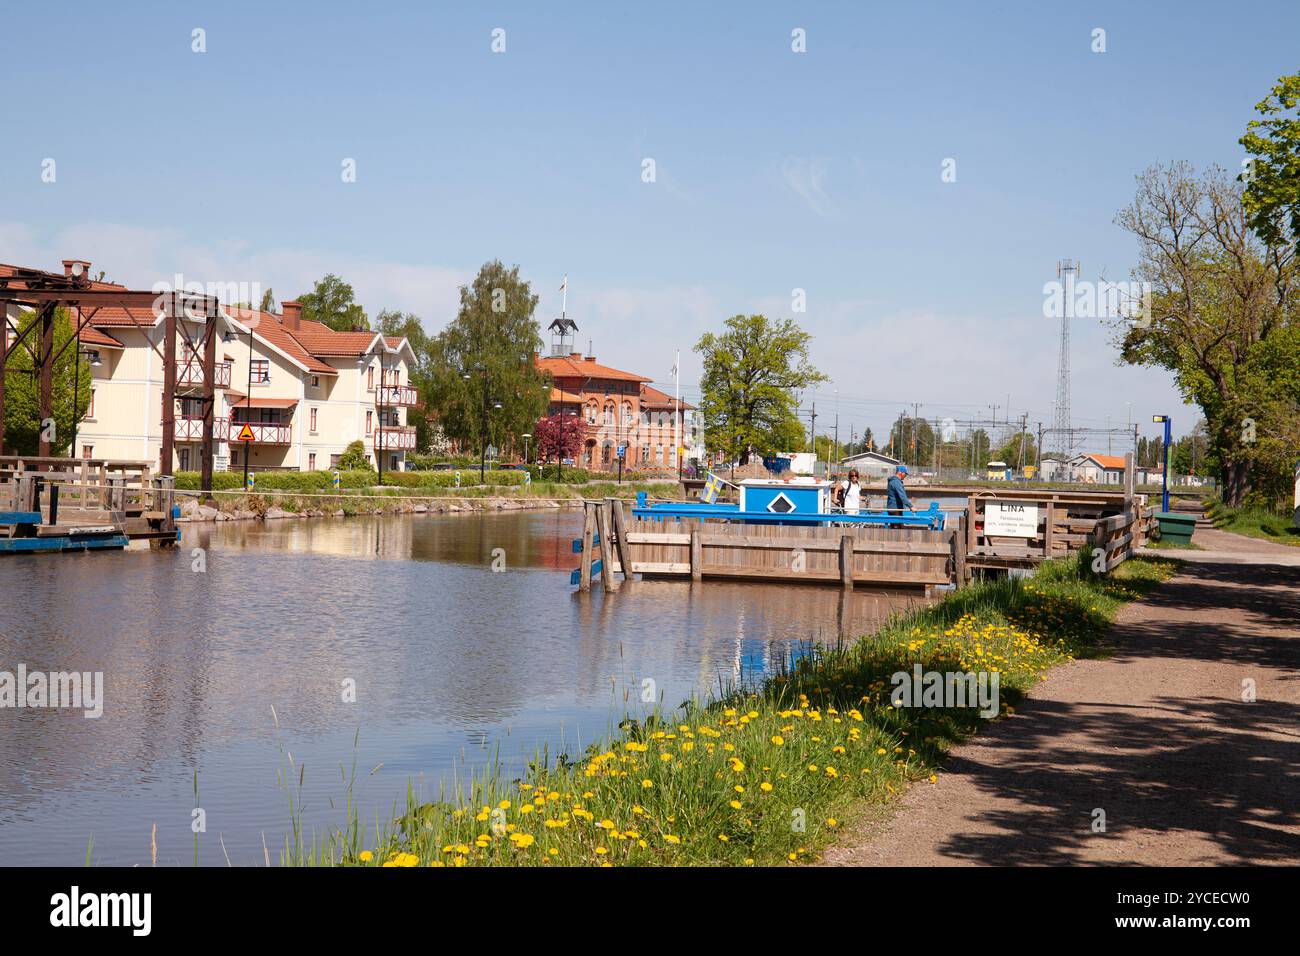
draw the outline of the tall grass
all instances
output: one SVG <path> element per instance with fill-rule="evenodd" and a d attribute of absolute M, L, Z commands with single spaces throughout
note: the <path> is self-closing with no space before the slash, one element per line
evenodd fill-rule
<path fill-rule="evenodd" d="M 1249 536 L 1300 547 L 1300 529 L 1295 526 L 1293 514 L 1277 512 L 1258 506 L 1231 508 L 1218 501 L 1212 501 L 1206 510 L 1216 528 Z"/>
<path fill-rule="evenodd" d="M 947 749 L 979 728 L 977 707 L 894 707 L 891 676 L 920 664 L 925 671 L 998 673 L 1001 713 L 1007 713 L 1047 669 L 1078 656 L 1096 654 L 1117 609 L 1173 573 L 1173 562 L 1134 558 L 1106 577 L 1094 576 L 1086 561 L 1045 562 L 1033 579 L 980 581 L 935 605 L 899 616 L 857 643 L 803 653 L 757 688 L 723 688 L 717 698 L 664 710 L 661 701 L 641 715 L 631 715 L 575 758 L 541 750 L 525 771 L 511 776 L 497 762 L 430 801 L 421 801 L 409 786 L 406 806 L 375 827 L 373 843 L 361 850 L 354 809 L 342 828 L 320 836 L 309 853 L 286 854 L 290 863 L 403 866 L 528 865 L 757 865 L 806 861 L 850 818 L 888 805 L 912 782 L 933 779 Z"/>

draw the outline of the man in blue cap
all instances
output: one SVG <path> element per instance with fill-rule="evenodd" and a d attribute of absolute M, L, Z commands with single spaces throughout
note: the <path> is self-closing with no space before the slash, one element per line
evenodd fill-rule
<path fill-rule="evenodd" d="M 896 469 L 896 474 L 890 477 L 887 484 L 887 496 L 886 509 L 890 511 L 913 510 L 913 505 L 904 488 L 903 479 L 908 473 L 907 467 L 900 463 Z"/>

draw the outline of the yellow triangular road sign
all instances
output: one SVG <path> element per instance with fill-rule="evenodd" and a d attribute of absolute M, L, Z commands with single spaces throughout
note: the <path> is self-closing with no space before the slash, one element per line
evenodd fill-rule
<path fill-rule="evenodd" d="M 240 431 L 237 436 L 238 441 L 250 442 L 255 441 L 255 436 L 252 429 L 248 423 L 244 423 Z"/>

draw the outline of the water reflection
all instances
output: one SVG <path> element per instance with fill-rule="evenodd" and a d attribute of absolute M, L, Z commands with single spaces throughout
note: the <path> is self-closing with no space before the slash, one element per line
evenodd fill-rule
<path fill-rule="evenodd" d="M 236 864 L 258 861 L 263 831 L 274 852 L 287 826 L 286 797 L 275 786 L 282 745 L 307 767 L 308 825 L 318 829 L 339 819 L 340 765 L 383 768 L 364 779 L 360 797 L 369 820 L 386 816 L 413 776 L 430 790 L 499 754 L 516 768 L 544 743 L 574 754 L 639 702 L 647 678 L 667 706 L 763 676 L 809 644 L 849 640 L 920 598 L 877 592 L 735 583 L 637 582 L 614 594 L 578 595 L 567 583 L 581 518 L 570 511 L 232 524 L 190 527 L 178 552 L 10 558 L 0 562 L 0 669 L 103 670 L 107 702 L 98 721 L 67 711 L 0 710 L 0 863 L 79 863 L 93 832 L 96 862 L 131 865 L 147 859 L 149 828 L 157 822 L 162 862 L 190 862 L 194 773 L 210 826 L 201 841 L 201 863 L 224 863 L 218 832 Z M 497 548 L 504 552 L 505 574 L 489 570 Z M 192 548 L 204 548 L 206 571 L 196 572 Z M 344 680 L 357 687 L 356 703 L 344 702 Z"/>

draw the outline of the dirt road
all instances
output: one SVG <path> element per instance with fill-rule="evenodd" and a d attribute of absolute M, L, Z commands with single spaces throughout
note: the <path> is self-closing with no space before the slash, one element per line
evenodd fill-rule
<path fill-rule="evenodd" d="M 935 784 L 918 783 L 909 790 L 890 820 L 844 836 L 824 857 L 830 865 L 1300 864 L 1300 550 L 1212 530 L 1197 530 L 1194 540 L 1207 550 L 1175 552 L 1189 564 L 1144 601 L 1125 606 L 1111 635 L 1112 654 L 1107 659 L 1076 662 L 1054 670 L 1012 718 L 997 721 L 972 742 L 954 750 Z M 1245 681 L 1253 681 L 1256 702 L 1242 702 Z M 1098 809 L 1105 813 L 1105 832 L 1094 830 Z"/>

